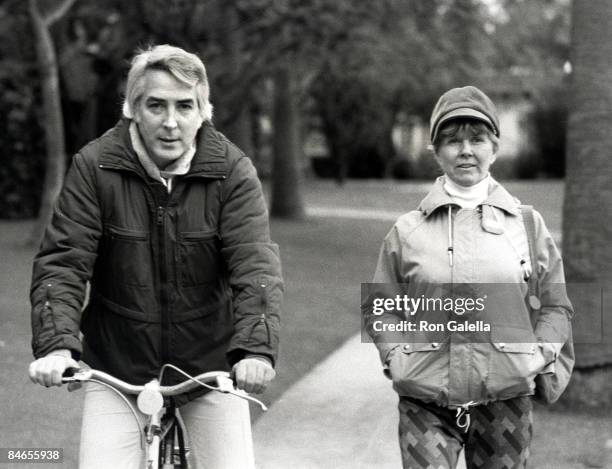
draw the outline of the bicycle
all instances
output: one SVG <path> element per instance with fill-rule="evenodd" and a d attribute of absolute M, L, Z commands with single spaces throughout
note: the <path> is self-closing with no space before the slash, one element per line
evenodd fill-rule
<path fill-rule="evenodd" d="M 141 446 L 145 456 L 144 469 L 189 469 L 188 457 L 189 449 L 185 444 L 186 430 L 179 411 L 164 398 L 179 395 L 202 386 L 214 392 L 230 394 L 257 404 L 266 412 L 267 408 L 260 400 L 235 389 L 229 373 L 220 371 L 207 372 L 193 377 L 173 365 L 167 364 L 161 367 L 159 378 L 142 385 L 132 385 L 101 371 L 90 369 L 71 370 L 72 374 L 65 375 L 61 381 L 69 385 L 68 390 L 72 391 L 85 382 L 93 382 L 105 386 L 117 394 L 126 404 L 137 422 L 140 434 Z M 166 369 L 172 369 L 188 378 L 181 383 L 169 386 L 161 385 L 163 374 Z M 137 395 L 137 408 L 148 418 L 142 429 L 135 408 L 125 395 Z M 252 453 L 252 444 L 246 450 Z M 216 382 L 216 386 L 210 386 L 211 382 Z"/>

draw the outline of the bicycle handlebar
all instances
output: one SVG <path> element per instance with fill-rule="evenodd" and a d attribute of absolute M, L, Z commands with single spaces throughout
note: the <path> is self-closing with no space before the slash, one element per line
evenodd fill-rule
<path fill-rule="evenodd" d="M 130 384 L 102 371 L 92 369 L 76 371 L 72 376 L 62 377 L 62 383 L 84 382 L 96 380 L 109 385 L 126 394 L 136 395 L 140 393 L 145 389 L 145 385 L 136 385 Z M 229 378 L 229 373 L 222 371 L 214 371 L 201 374 L 193 378 L 194 380 L 189 379 L 175 385 L 169 386 L 164 385 L 159 387 L 159 392 L 164 396 L 174 396 L 191 391 L 202 384 L 197 382 L 211 383 L 216 382 L 217 378 Z"/>
<path fill-rule="evenodd" d="M 194 377 L 190 377 L 181 383 L 169 386 L 165 385 L 159 385 L 155 387 L 156 391 L 163 396 L 174 396 L 188 392 L 200 387 L 204 387 L 219 392 L 232 394 L 245 400 L 254 402 L 260 406 L 265 412 L 268 408 L 261 401 L 242 392 L 237 392 L 232 385 L 224 385 L 225 380 L 231 380 L 229 373 L 224 371 L 212 371 L 203 373 Z M 62 377 L 62 383 L 80 383 L 89 381 L 96 382 L 109 386 L 124 394 L 139 395 L 148 388 L 148 385 L 133 385 L 119 379 L 107 373 L 93 369 L 75 371 L 72 376 L 66 376 Z M 213 383 L 217 382 L 219 386 L 211 386 L 207 383 Z"/>

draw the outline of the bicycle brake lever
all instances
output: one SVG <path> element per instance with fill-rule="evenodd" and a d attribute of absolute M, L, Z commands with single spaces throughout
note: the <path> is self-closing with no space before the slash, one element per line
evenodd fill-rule
<path fill-rule="evenodd" d="M 87 380 L 91 378 L 92 374 L 90 370 L 68 369 L 66 373 L 62 378 L 62 382 L 67 384 L 67 391 L 72 392 L 76 391 L 82 388 L 82 383 Z"/>
<path fill-rule="evenodd" d="M 219 376 L 221 377 L 217 377 L 217 389 L 219 392 L 226 393 L 231 393 L 234 389 L 233 380 L 229 378 Z"/>
<path fill-rule="evenodd" d="M 66 375 L 62 377 L 62 383 L 81 383 L 90 380 L 92 377 L 92 371 L 88 369 L 89 370 L 78 370 L 74 371 L 71 375 Z"/>
<path fill-rule="evenodd" d="M 215 390 L 219 392 L 230 394 L 235 396 L 255 403 L 260 406 L 263 411 L 267 411 L 268 409 L 266 405 L 258 399 L 251 396 L 247 394 L 243 391 L 235 390 L 234 385 L 232 379 L 224 377 L 217 377 L 217 384 L 218 386 Z"/>

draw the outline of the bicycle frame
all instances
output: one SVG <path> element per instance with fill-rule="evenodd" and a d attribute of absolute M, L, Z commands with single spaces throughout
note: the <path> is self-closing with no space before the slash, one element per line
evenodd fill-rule
<path fill-rule="evenodd" d="M 144 385 L 131 385 L 103 372 L 95 370 L 79 370 L 72 375 L 63 378 L 63 382 L 69 383 L 69 391 L 76 383 L 95 382 L 110 389 L 119 395 L 130 409 L 138 424 L 141 436 L 141 447 L 144 451 L 145 459 L 145 469 L 159 469 L 161 460 L 163 469 L 175 468 L 174 459 L 174 436 L 177 425 L 179 429 L 179 444 L 181 444 L 180 432 L 183 426 L 178 415 L 173 408 L 169 418 L 165 423 L 163 417 L 169 407 L 164 407 L 164 397 L 175 396 L 194 389 L 198 386 L 203 386 L 216 392 L 229 393 L 246 400 L 255 402 L 261 406 L 263 410 L 267 410 L 266 406 L 258 400 L 234 389 L 233 383 L 227 372 L 210 372 L 202 374 L 196 377 L 192 377 L 171 365 L 164 365 L 160 374 L 160 379 L 165 367 L 169 367 L 186 376 L 188 380 L 173 386 L 162 386 L 157 378 Z M 147 423 L 142 430 L 135 408 L 125 395 L 136 395 L 137 406 L 141 413 L 147 416 Z M 181 464 L 177 467 L 189 468 L 185 458 L 181 456 Z M 216 386 L 208 385 L 212 382 L 216 382 Z M 160 448 L 166 449 L 162 454 Z"/>
<path fill-rule="evenodd" d="M 179 467 L 187 467 L 187 459 L 188 449 L 185 445 L 184 434 L 186 433 L 183 425 L 179 417 L 178 410 L 173 407 L 168 407 L 166 413 L 163 417 L 161 426 L 162 430 L 160 445 L 160 456 L 163 468 L 175 468 L 177 444 L 175 442 L 175 436 L 178 441 L 178 447 Z M 168 410 L 171 410 L 170 415 L 166 415 Z M 164 425 L 163 420 L 167 420 Z"/>

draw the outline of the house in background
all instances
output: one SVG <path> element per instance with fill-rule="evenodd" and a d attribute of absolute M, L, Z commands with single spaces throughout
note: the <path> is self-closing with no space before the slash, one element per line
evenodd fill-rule
<path fill-rule="evenodd" d="M 482 84 L 477 84 L 496 104 L 500 122 L 501 139 L 498 157 L 493 169 L 505 177 L 516 176 L 518 163 L 521 157 L 527 157 L 538 148 L 537 135 L 534 114 L 537 108 L 536 97 L 528 84 L 528 80 L 520 80 L 516 76 L 508 75 L 489 80 Z M 429 137 L 429 121 L 420 116 L 413 116 L 400 113 L 392 133 L 392 138 L 398 158 L 393 162 L 396 167 L 404 167 L 399 177 L 429 177 L 432 170 L 431 159 L 431 151 Z"/>
<path fill-rule="evenodd" d="M 546 76 L 537 76 L 527 71 L 513 70 L 506 73 L 485 77 L 475 84 L 492 98 L 497 108 L 500 122 L 501 136 L 497 159 L 492 168 L 493 175 L 499 179 L 563 177 L 565 156 L 565 128 L 567 116 L 565 79 L 568 73 L 550 73 Z M 391 133 L 394 155 L 384 162 L 385 176 L 400 179 L 430 179 L 440 174 L 440 170 L 432 155 L 429 138 L 429 116 L 413 115 L 401 110 L 397 115 Z M 324 136 L 317 124 L 317 118 L 313 117 L 310 125 L 303 134 L 304 168 L 309 168 L 316 177 L 335 177 L 337 166 Z"/>

